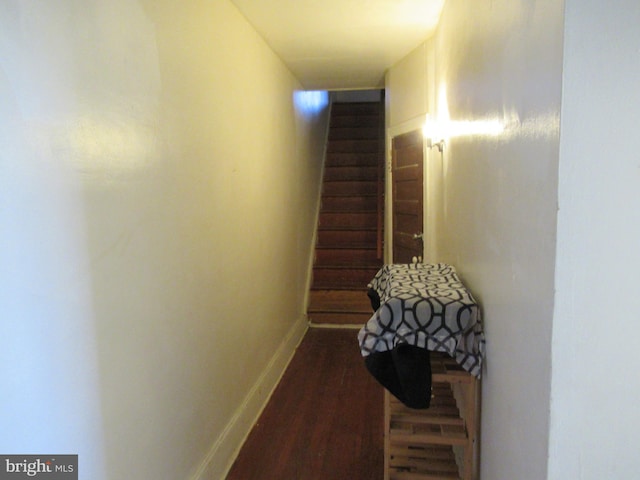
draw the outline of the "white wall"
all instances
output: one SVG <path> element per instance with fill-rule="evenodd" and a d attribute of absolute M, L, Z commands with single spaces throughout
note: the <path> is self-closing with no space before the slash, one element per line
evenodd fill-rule
<path fill-rule="evenodd" d="M 220 478 L 306 327 L 304 304 L 317 202 L 326 113 L 311 115 L 293 107 L 297 81 L 227 0 L 205 1 L 8 0 L 0 3 L 0 375 L 4 382 L 0 405 L 0 450 L 4 453 L 79 453 L 82 480 Z"/>
<path fill-rule="evenodd" d="M 549 479 L 568 479 L 583 480 L 637 478 L 640 465 L 637 449 L 640 417 L 637 400 L 640 396 L 640 353 L 636 340 L 640 308 L 636 276 L 640 268 L 640 137 L 637 130 L 640 123 L 640 96 L 637 89 L 640 76 L 640 4 L 633 0 L 606 2 L 566 0 L 563 103 L 561 126 L 556 300 L 553 334 L 553 370 L 549 459 Z"/>
<path fill-rule="evenodd" d="M 563 3 L 554 1 L 460 0 L 446 3 L 436 35 L 412 53 L 435 63 L 432 85 L 429 71 L 417 82 L 403 82 L 415 93 L 417 105 L 427 101 L 428 113 L 440 119 L 475 121 L 499 118 L 508 128 L 499 137 L 469 136 L 448 139 L 443 156 L 432 150 L 427 155 L 427 231 L 435 232 L 426 259 L 453 263 L 483 308 L 487 346 L 487 361 L 483 381 L 481 478 L 496 480 L 538 480 L 546 477 L 551 377 L 551 334 L 553 313 L 560 105 L 561 101 Z M 388 78 L 401 71 L 402 64 L 421 61 L 407 59 L 389 71 Z M 394 92 L 392 83 L 388 98 L 405 98 L 407 92 Z M 405 118 L 393 117 L 398 122 L 408 120 L 410 108 L 402 108 Z M 427 81 L 427 93 L 421 91 Z"/>
<path fill-rule="evenodd" d="M 427 73 L 430 66 L 427 59 L 428 44 L 422 43 L 387 71 L 385 76 L 386 90 L 386 99 L 388 103 L 388 108 L 386 114 L 387 127 L 402 125 L 420 116 L 420 121 L 424 123 L 424 117 L 429 111 L 428 95 L 430 87 Z"/>

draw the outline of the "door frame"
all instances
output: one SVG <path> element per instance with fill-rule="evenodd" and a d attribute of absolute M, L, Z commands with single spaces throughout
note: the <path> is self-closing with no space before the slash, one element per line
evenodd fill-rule
<path fill-rule="evenodd" d="M 422 115 L 390 127 L 386 128 L 385 155 L 385 168 L 386 172 L 385 179 L 385 240 L 384 263 L 391 263 L 393 254 L 393 224 L 392 209 L 393 203 L 392 152 L 392 139 L 397 136 L 417 130 L 422 130 L 426 120 L 426 115 Z M 428 200 L 427 192 L 428 178 L 428 161 L 429 149 L 425 140 L 423 143 L 423 262 L 428 262 L 431 250 L 430 226 L 427 222 Z"/>

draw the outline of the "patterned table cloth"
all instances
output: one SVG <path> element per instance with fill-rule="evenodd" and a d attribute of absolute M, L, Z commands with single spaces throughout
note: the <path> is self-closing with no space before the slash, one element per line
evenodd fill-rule
<path fill-rule="evenodd" d="M 372 317 L 359 332 L 358 337 L 363 358 L 373 353 L 390 351 L 403 344 L 411 345 L 429 350 L 449 353 L 466 371 L 480 378 L 485 350 L 485 343 L 479 306 L 460 280 L 453 265 L 441 264 L 389 264 L 380 269 L 368 286 L 376 292 L 380 299 L 380 306 Z"/>

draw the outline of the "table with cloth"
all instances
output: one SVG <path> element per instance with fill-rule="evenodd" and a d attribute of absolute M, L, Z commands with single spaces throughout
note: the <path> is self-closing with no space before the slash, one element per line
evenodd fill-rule
<path fill-rule="evenodd" d="M 431 396 L 431 377 L 429 352 L 443 352 L 449 355 L 465 370 L 476 377 L 480 377 L 485 349 L 485 343 L 479 306 L 459 278 L 454 267 L 444 263 L 432 264 L 413 263 L 409 264 L 389 264 L 382 267 L 369 284 L 369 294 L 375 313 L 359 332 L 358 337 L 361 351 L 367 368 L 374 377 L 403 403 L 413 408 L 428 408 Z"/>

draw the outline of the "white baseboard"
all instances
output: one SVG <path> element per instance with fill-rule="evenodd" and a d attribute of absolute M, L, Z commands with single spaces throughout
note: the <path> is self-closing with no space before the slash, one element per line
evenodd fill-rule
<path fill-rule="evenodd" d="M 191 480 L 223 480 L 228 473 L 244 442 L 260 415 L 285 371 L 296 349 L 307 330 L 308 324 L 305 316 L 297 320 L 264 370 L 257 381 L 227 424 L 224 430 L 212 446 Z"/>

